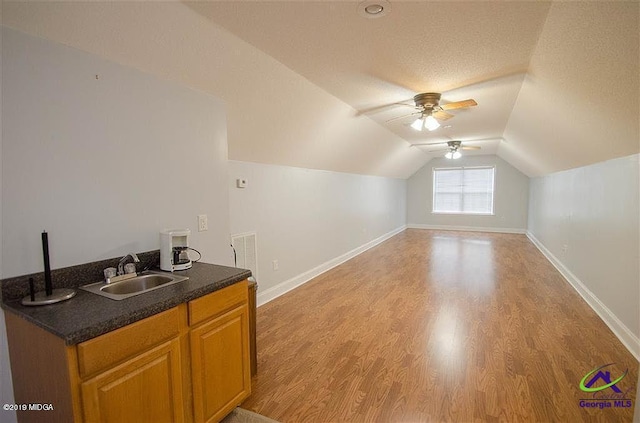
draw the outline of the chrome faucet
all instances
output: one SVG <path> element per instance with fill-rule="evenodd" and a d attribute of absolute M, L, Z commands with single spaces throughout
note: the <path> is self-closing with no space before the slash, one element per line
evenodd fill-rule
<path fill-rule="evenodd" d="M 119 261 L 117 273 L 118 276 L 125 274 L 124 269 L 124 264 L 127 260 L 128 256 L 132 258 L 134 263 L 139 263 L 140 261 L 136 254 L 134 253 L 130 253 L 126 255 Z"/>

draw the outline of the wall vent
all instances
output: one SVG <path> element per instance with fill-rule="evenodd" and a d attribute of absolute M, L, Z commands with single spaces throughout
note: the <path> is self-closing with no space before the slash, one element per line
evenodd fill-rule
<path fill-rule="evenodd" d="M 257 258 L 257 240 L 255 232 L 248 232 L 231 236 L 231 243 L 235 251 L 236 267 L 251 270 L 253 277 L 258 281 Z"/>

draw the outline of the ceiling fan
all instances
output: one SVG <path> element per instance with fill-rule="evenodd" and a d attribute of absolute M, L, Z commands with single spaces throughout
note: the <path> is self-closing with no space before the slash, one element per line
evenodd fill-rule
<path fill-rule="evenodd" d="M 414 96 L 415 108 L 417 111 L 410 114 L 394 118 L 387 121 L 388 122 L 404 118 L 409 116 L 420 115 L 411 125 L 413 129 L 420 131 L 424 128 L 430 131 L 437 129 L 440 125 L 439 121 L 447 120 L 455 116 L 445 111 L 477 106 L 477 102 L 472 99 L 454 102 L 442 105 L 439 104 L 441 97 L 441 93 L 422 93 Z"/>
<path fill-rule="evenodd" d="M 412 146 L 422 146 L 439 145 L 446 144 L 448 147 L 445 149 L 433 150 L 427 151 L 431 153 L 434 152 L 441 152 L 446 151 L 445 157 L 448 159 L 457 159 L 461 157 L 461 154 L 459 150 L 478 150 L 482 148 L 479 146 L 463 146 L 462 141 L 458 140 L 454 140 L 450 141 L 433 143 L 420 143 L 412 144 Z"/>

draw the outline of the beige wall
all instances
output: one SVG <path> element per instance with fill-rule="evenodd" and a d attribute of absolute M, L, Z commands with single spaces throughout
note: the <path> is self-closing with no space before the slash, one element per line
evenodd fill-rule
<path fill-rule="evenodd" d="M 548 251 L 558 263 L 569 271 L 597 299 L 591 305 L 604 316 L 606 321 L 628 345 L 636 357 L 640 357 L 640 218 L 639 165 L 640 155 L 634 155 L 553 174 L 531 180 L 528 230 Z M 606 317 L 609 311 L 614 317 Z"/>
<path fill-rule="evenodd" d="M 2 194 L 3 278 L 42 271 L 40 232 L 47 229 L 49 234 L 52 269 L 159 248 L 159 231 L 169 228 L 192 228 L 191 245 L 203 252 L 203 261 L 231 264 L 231 253 L 228 243 L 229 228 L 226 125 L 224 104 L 217 98 L 62 45 L 4 28 L 3 35 L 3 167 Z M 197 232 L 197 214 L 208 214 L 209 232 Z"/>
<path fill-rule="evenodd" d="M 406 221 L 406 180 L 244 162 L 230 161 L 229 170 L 231 233 L 257 232 L 259 300 L 264 292 L 281 292 L 277 287 L 289 283 L 296 284 L 293 280 L 311 269 L 323 266 L 340 256 L 404 226 Z M 248 179 L 248 188 L 238 189 L 234 183 L 237 178 Z M 279 271 L 272 270 L 272 260 L 279 260 Z"/>

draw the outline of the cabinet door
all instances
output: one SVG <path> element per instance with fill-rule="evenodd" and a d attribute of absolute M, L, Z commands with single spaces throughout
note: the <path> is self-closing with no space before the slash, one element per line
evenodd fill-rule
<path fill-rule="evenodd" d="M 246 303 L 191 330 L 192 377 L 194 400 L 194 414 L 196 422 L 217 422 L 227 414 L 250 394 L 250 374 L 248 320 L 248 310 Z"/>
<path fill-rule="evenodd" d="M 92 378 L 81 385 L 85 422 L 125 422 L 184 422 L 184 415 L 181 370 L 180 343 L 177 338 L 160 345 Z"/>

